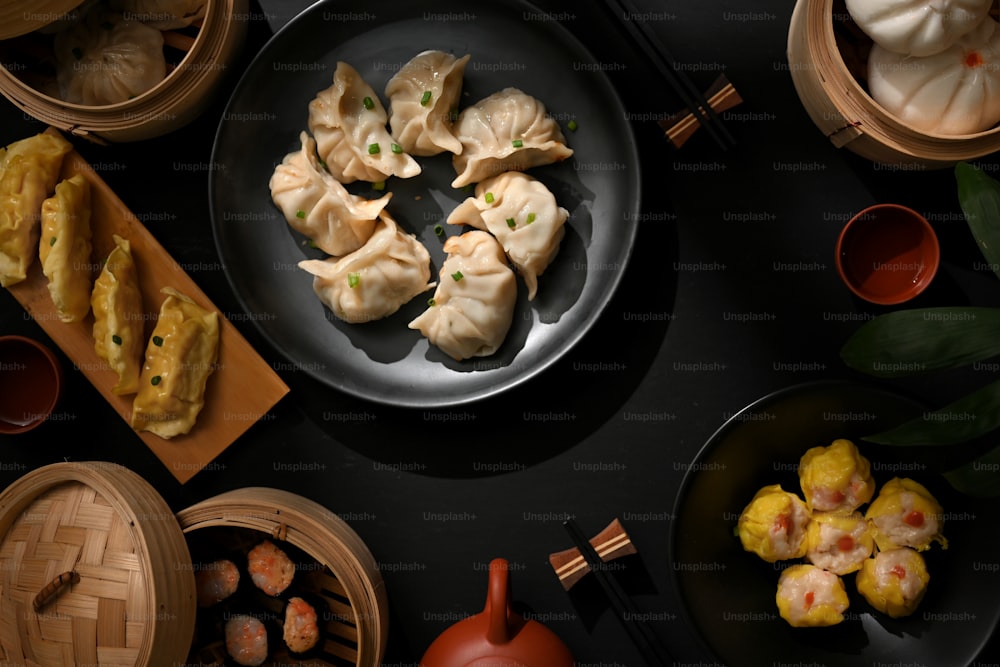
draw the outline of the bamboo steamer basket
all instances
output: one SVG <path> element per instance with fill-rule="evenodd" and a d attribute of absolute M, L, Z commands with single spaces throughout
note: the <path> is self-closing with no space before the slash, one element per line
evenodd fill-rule
<path fill-rule="evenodd" d="M 307 587 L 324 599 L 329 611 L 323 615 L 323 643 L 318 661 L 307 664 L 367 667 L 380 666 L 386 648 L 389 612 L 387 595 L 377 563 L 364 542 L 340 517 L 313 501 L 279 489 L 255 487 L 236 489 L 211 498 L 179 512 L 177 517 L 182 530 L 190 536 L 193 532 L 220 528 L 249 530 L 258 535 L 252 542 L 268 538 L 293 545 L 316 559 L 321 568 L 295 574 L 307 579 Z M 298 664 L 290 660 L 275 664 Z"/>
<path fill-rule="evenodd" d="M 186 540 L 169 507 L 153 488 L 138 475 L 116 464 L 96 463 L 58 463 L 29 472 L 0 493 L 0 664 L 33 667 L 63 667 L 89 665 L 132 666 L 184 664 L 195 621 L 195 584 L 193 571 L 180 565 L 191 562 Z M 57 590 L 48 584 L 71 571 L 79 578 L 62 577 L 71 582 Z M 35 607 L 46 587 L 55 592 L 48 603 Z"/>
<path fill-rule="evenodd" d="M 133 142 L 164 135 L 193 121 L 214 98 L 212 94 L 242 47 L 248 26 L 248 0 L 207 0 L 206 13 L 200 24 L 186 29 L 164 31 L 164 39 L 171 53 L 182 54 L 176 62 L 168 61 L 168 74 L 161 82 L 143 94 L 122 103 L 103 106 L 89 106 L 65 102 L 42 90 L 30 76 L 36 72 L 37 46 L 21 51 L 16 39 L 79 5 L 81 0 L 4 0 L 0 14 L 0 39 L 7 39 L 7 55 L 0 60 L 0 92 L 26 114 L 71 134 L 87 138 L 98 143 Z"/>
<path fill-rule="evenodd" d="M 797 0 L 790 22 L 787 46 L 788 63 L 793 83 L 803 105 L 814 123 L 837 148 L 844 148 L 875 162 L 893 164 L 903 168 L 928 169 L 949 167 L 962 160 L 971 160 L 1000 150 L 1000 127 L 969 135 L 940 135 L 923 132 L 898 119 L 874 101 L 845 62 L 836 27 L 851 21 L 841 0 Z"/>

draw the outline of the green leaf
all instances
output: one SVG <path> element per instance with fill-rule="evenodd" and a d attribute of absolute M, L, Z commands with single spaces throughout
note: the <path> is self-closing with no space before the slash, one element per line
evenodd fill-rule
<path fill-rule="evenodd" d="M 992 498 L 1000 496 L 1000 446 L 997 446 L 982 456 L 964 465 L 944 473 L 945 477 L 954 489 L 967 495 L 983 498 Z"/>
<path fill-rule="evenodd" d="M 863 324 L 844 345 L 839 354 L 849 367 L 873 376 L 886 378 L 908 376 L 935 370 L 962 367 L 1000 354 L 1000 308 L 976 307 L 941 307 L 895 311 L 879 316 Z"/>
<path fill-rule="evenodd" d="M 1000 278 L 1000 182 L 985 173 L 975 166 L 965 162 L 958 162 L 955 168 L 959 200 L 971 231 L 985 258 L 996 275 Z"/>
<path fill-rule="evenodd" d="M 971 393 L 938 410 L 927 412 L 896 427 L 880 433 L 862 437 L 866 441 L 888 445 L 946 445 L 965 442 L 1000 428 L 1000 380 Z"/>

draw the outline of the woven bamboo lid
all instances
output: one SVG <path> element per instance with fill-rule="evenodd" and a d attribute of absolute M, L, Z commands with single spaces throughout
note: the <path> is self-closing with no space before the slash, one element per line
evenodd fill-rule
<path fill-rule="evenodd" d="M 67 13 L 81 4 L 84 0 L 5 0 L 0 6 L 0 40 L 19 36 L 45 26 Z"/>
<path fill-rule="evenodd" d="M 88 463 L 58 463 L 29 472 L 0 494 L 0 664 L 24 665 L 28 667 L 62 667 L 85 665 L 145 666 L 184 664 L 194 629 L 195 585 L 187 544 L 170 508 L 154 489 L 137 474 L 116 464 L 92 462 Z"/>

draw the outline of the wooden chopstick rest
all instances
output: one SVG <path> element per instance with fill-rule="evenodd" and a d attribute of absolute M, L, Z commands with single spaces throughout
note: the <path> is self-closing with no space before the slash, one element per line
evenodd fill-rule
<path fill-rule="evenodd" d="M 638 553 L 619 520 L 615 518 L 609 525 L 589 541 L 603 562 L 607 562 L 624 556 Z M 565 590 L 571 589 L 578 581 L 591 572 L 591 568 L 577 547 L 550 554 L 549 561 Z"/>
<path fill-rule="evenodd" d="M 693 134 L 701 125 L 708 113 L 705 109 L 699 108 L 701 118 L 696 117 L 694 113 L 686 109 L 657 122 L 664 131 L 666 139 L 676 148 L 680 148 Z M 738 92 L 725 76 L 721 74 L 705 93 L 705 97 L 710 107 L 718 114 L 736 106 L 743 101 Z"/>

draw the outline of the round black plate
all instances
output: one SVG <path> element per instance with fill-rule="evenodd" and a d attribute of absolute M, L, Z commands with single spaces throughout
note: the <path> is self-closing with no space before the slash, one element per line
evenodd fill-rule
<path fill-rule="evenodd" d="M 971 664 L 994 631 L 1000 616 L 1000 590 L 995 543 L 997 502 L 978 501 L 955 492 L 937 472 L 947 467 L 931 460 L 928 450 L 876 447 L 859 439 L 921 413 L 921 406 L 907 398 L 874 386 L 843 382 L 822 382 L 796 386 L 762 398 L 730 418 L 709 440 L 690 467 L 677 497 L 671 547 L 671 566 L 690 623 L 715 657 L 726 665 L 817 664 L 826 666 L 891 665 L 961 666 Z M 931 577 L 928 592 L 915 614 L 895 620 L 872 609 L 856 591 L 853 573 L 843 577 L 851 602 L 843 623 L 829 628 L 792 628 L 778 616 L 774 598 L 781 569 L 789 563 L 770 564 L 743 550 L 733 531 L 739 515 L 759 487 L 780 482 L 784 489 L 800 493 L 796 469 L 801 454 L 811 446 L 828 444 L 839 436 L 852 439 L 871 462 L 878 488 L 894 476 L 910 477 L 926 485 L 943 505 L 949 549 L 933 548 L 925 554 Z"/>
<path fill-rule="evenodd" d="M 609 301 L 623 273 L 636 234 L 640 196 L 639 159 L 627 115 L 606 74 L 571 33 L 545 13 L 518 0 L 471 3 L 454 0 L 434 4 L 434 11 L 419 8 L 421 3 L 392 0 L 374 5 L 369 2 L 320 2 L 304 11 L 273 36 L 240 79 L 221 121 L 214 147 L 210 191 L 213 232 L 227 276 L 245 311 L 267 340 L 298 369 L 333 387 L 373 401 L 415 407 L 440 407 L 472 401 L 509 389 L 550 366 L 586 333 Z M 299 146 L 299 132 L 307 128 L 308 102 L 331 84 L 337 61 L 348 61 L 381 96 L 388 78 L 413 56 L 428 48 L 472 55 L 465 72 L 463 107 L 509 85 L 538 97 L 564 128 L 574 119 L 579 130 L 565 133 L 575 156 L 562 163 L 529 171 L 547 185 L 570 214 L 559 255 L 540 280 L 538 295 L 529 303 L 521 280 L 514 324 L 503 347 L 493 356 L 455 363 L 406 325 L 425 308 L 426 296 L 417 297 L 390 318 L 357 326 L 335 320 L 311 291 L 312 277 L 296 267 L 302 258 L 322 256 L 290 229 L 270 199 L 268 182 L 276 163 Z M 389 179 L 386 188 L 394 193 L 387 210 L 430 250 L 434 279 L 445 257 L 434 228 L 471 192 L 450 188 L 455 174 L 448 156 L 418 158 L 424 172 L 413 180 Z M 365 196 L 377 195 L 366 185 L 352 183 L 351 190 Z M 447 228 L 447 236 L 462 232 L 457 228 Z"/>

